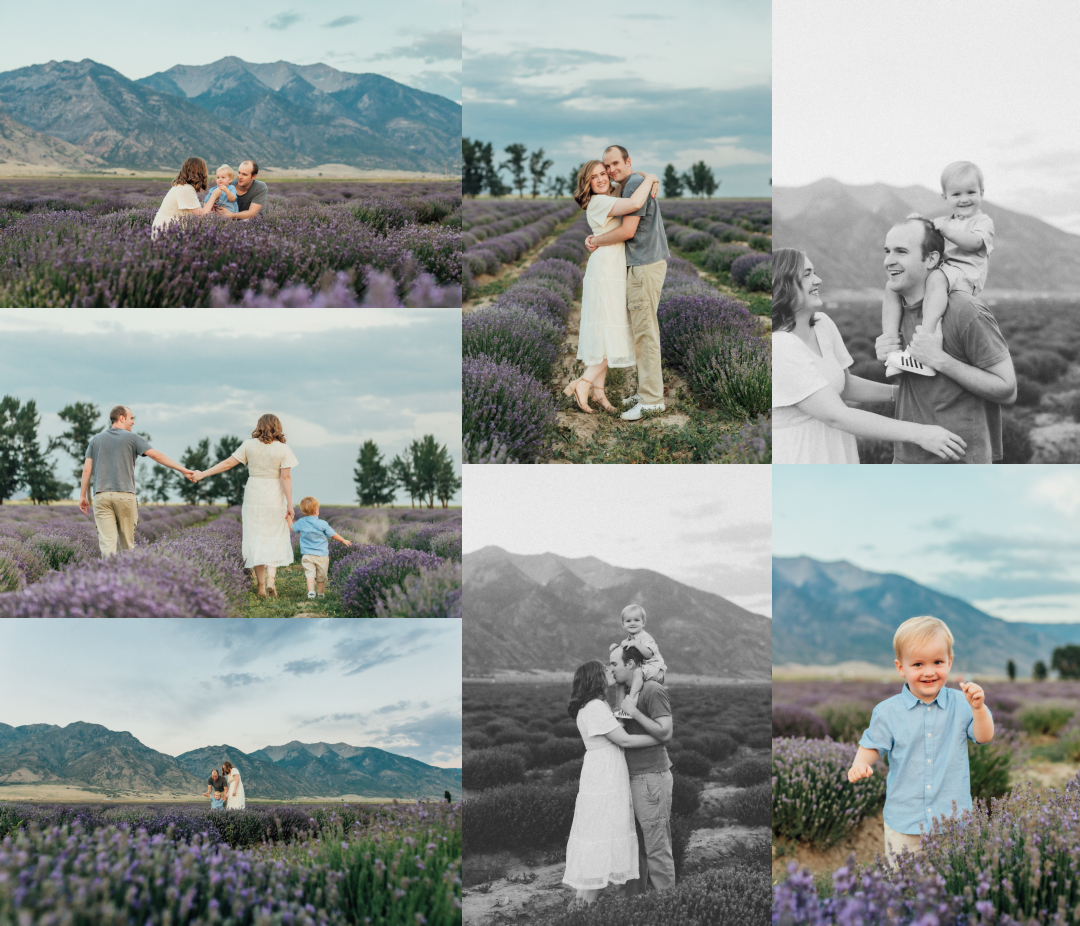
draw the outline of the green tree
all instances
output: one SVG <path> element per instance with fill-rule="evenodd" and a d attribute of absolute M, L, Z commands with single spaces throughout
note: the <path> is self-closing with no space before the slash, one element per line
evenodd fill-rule
<path fill-rule="evenodd" d="M 149 478 L 145 481 L 147 498 L 163 503 L 169 502 L 174 485 L 173 470 L 158 465 L 154 465 Z M 184 482 L 190 484 L 185 478 Z"/>
<path fill-rule="evenodd" d="M 1074 680 L 1080 678 L 1080 645 L 1070 644 L 1054 648 L 1052 655 L 1051 668 L 1058 672 L 1061 680 Z"/>
<path fill-rule="evenodd" d="M 72 484 L 60 482 L 56 477 L 54 464 L 49 462 L 39 443 L 38 434 L 41 418 L 36 412 L 36 400 L 28 400 L 16 414 L 15 427 L 19 449 L 20 467 L 20 483 L 26 490 L 30 498 L 35 504 L 46 503 L 69 497 L 73 488 Z"/>
<path fill-rule="evenodd" d="M 567 175 L 568 187 L 568 194 L 572 197 L 576 194 L 578 178 L 578 176 L 585 162 L 582 162 Z"/>
<path fill-rule="evenodd" d="M 519 191 L 519 198 L 523 198 L 523 191 L 526 185 L 526 173 L 525 160 L 527 149 L 524 144 L 516 143 L 507 146 L 504 150 L 510 157 L 499 166 L 499 170 L 509 169 L 512 175 L 511 186 Z"/>
<path fill-rule="evenodd" d="M 0 402 L 0 504 L 13 496 L 21 484 L 20 471 L 20 460 L 16 422 L 21 403 L 19 399 L 6 394 Z"/>
<path fill-rule="evenodd" d="M 462 195 L 475 197 L 482 191 L 484 182 L 483 147 L 481 142 L 463 138 L 462 143 L 463 170 L 462 181 Z"/>
<path fill-rule="evenodd" d="M 75 402 L 60 410 L 58 417 L 70 426 L 58 437 L 49 438 L 46 454 L 50 454 L 57 449 L 64 451 L 77 462 L 73 472 L 77 485 L 80 481 L 85 460 L 85 455 L 90 439 L 101 430 L 103 426 L 99 410 L 95 404 L 87 402 Z"/>
<path fill-rule="evenodd" d="M 202 480 L 197 483 L 192 483 L 181 473 L 175 472 L 173 478 L 175 488 L 187 504 L 197 505 L 212 500 L 213 496 L 212 479 Z M 190 446 L 185 449 L 180 462 L 184 466 L 193 470 L 204 470 L 209 468 L 211 464 L 209 458 L 210 452 L 209 437 L 202 439 L 193 450 Z"/>
<path fill-rule="evenodd" d="M 436 478 L 436 494 L 444 508 L 448 508 L 448 503 L 457 490 L 461 488 L 462 481 L 455 471 L 454 461 L 444 445 L 440 452 L 438 472 Z"/>
<path fill-rule="evenodd" d="M 484 185 L 492 197 L 498 198 L 510 192 L 510 188 L 503 183 L 499 172 L 501 168 L 494 164 L 493 146 L 490 142 L 484 144 L 480 151 L 480 156 L 484 179 Z"/>
<path fill-rule="evenodd" d="M 429 508 L 433 508 L 438 478 L 440 463 L 440 449 L 433 435 L 425 435 L 421 440 L 412 442 L 410 446 L 410 453 L 412 468 L 416 484 L 417 496 L 422 503 L 427 498 Z"/>
<path fill-rule="evenodd" d="M 671 163 L 666 166 L 662 180 L 663 190 L 665 198 L 677 198 L 682 196 L 683 188 L 683 181 L 678 174 Z"/>
<path fill-rule="evenodd" d="M 417 485 L 415 474 L 409 457 L 407 453 L 402 453 L 394 457 L 390 464 L 390 471 L 395 487 L 399 488 L 410 497 L 411 507 L 415 507 L 415 501 L 420 494 Z"/>
<path fill-rule="evenodd" d="M 556 175 L 549 178 L 547 182 L 546 189 L 549 194 L 555 198 L 560 198 L 566 190 L 567 179 L 560 175 Z"/>
<path fill-rule="evenodd" d="M 1014 682 L 1016 677 L 1016 666 L 1015 662 L 1010 658 L 1007 662 L 1007 674 L 1010 682 Z"/>
<path fill-rule="evenodd" d="M 538 196 L 542 182 L 548 170 L 553 166 L 554 162 L 549 159 L 544 159 L 545 150 L 541 147 L 538 151 L 531 153 L 529 161 L 529 169 L 532 179 L 531 195 L 534 199 Z"/>
<path fill-rule="evenodd" d="M 383 457 L 374 441 L 369 439 L 361 446 L 354 475 L 360 505 L 366 507 L 392 503 L 394 499 L 394 476 L 383 462 Z"/>
<path fill-rule="evenodd" d="M 237 466 L 211 477 L 209 481 L 212 485 L 213 498 L 223 498 L 227 506 L 242 505 L 245 485 L 248 477 L 248 472 L 246 464 L 238 464 Z M 221 438 L 215 449 L 215 462 L 223 460 L 232 455 L 235 450 L 243 443 L 242 439 L 231 435 L 226 435 Z"/>
<path fill-rule="evenodd" d="M 710 198 L 720 184 L 715 178 L 711 170 L 702 160 L 691 166 L 691 170 L 683 175 L 683 183 L 692 194 Z"/>
<path fill-rule="evenodd" d="M 1048 675 L 1047 668 L 1044 662 L 1042 660 L 1034 662 L 1032 675 L 1034 680 L 1040 682 L 1046 680 Z"/>

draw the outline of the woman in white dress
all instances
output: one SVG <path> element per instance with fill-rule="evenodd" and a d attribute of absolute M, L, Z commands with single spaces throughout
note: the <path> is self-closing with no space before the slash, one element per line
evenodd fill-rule
<path fill-rule="evenodd" d="M 230 762 L 226 761 L 221 764 L 226 778 L 228 790 L 225 810 L 246 809 L 244 788 L 239 771 Z"/>
<path fill-rule="evenodd" d="M 153 221 L 152 232 L 154 236 L 158 235 L 164 227 L 182 216 L 191 214 L 206 215 L 212 211 L 214 203 L 200 203 L 199 194 L 208 190 L 208 173 L 205 159 L 190 156 L 183 164 L 177 177 L 172 183 Z"/>
<path fill-rule="evenodd" d="M 650 735 L 626 733 L 606 702 L 606 691 L 615 681 L 610 669 L 598 661 L 591 661 L 576 669 L 568 712 L 575 719 L 586 748 L 572 827 L 567 845 L 566 864 L 563 882 L 578 890 L 575 902 L 595 903 L 601 890 L 608 884 L 622 884 L 638 878 L 638 847 L 628 771 L 623 749 L 658 745 L 659 741 Z"/>
<path fill-rule="evenodd" d="M 579 341 L 577 357 L 586 367 L 583 376 L 569 384 L 564 391 L 567 396 L 574 394 L 579 408 L 590 414 L 593 410 L 588 403 L 590 388 L 606 412 L 616 412 L 603 391 L 607 368 L 636 366 L 635 348 L 626 299 L 626 268 L 624 243 L 620 242 L 594 250 L 588 260 L 583 285 Z M 584 211 L 595 236 L 621 226 L 623 216 L 638 211 L 651 193 L 655 197 L 659 179 L 653 174 L 644 174 L 644 180 L 629 198 L 619 198 L 620 185 L 611 183 L 602 161 L 591 160 L 579 170 L 575 200 Z"/>
<path fill-rule="evenodd" d="M 818 289 L 821 282 L 805 252 L 785 247 L 773 253 L 773 463 L 859 463 L 855 436 L 890 441 L 913 442 L 947 461 L 956 461 L 964 454 L 965 442 L 957 435 L 941 427 L 902 421 L 847 406 L 846 402 L 895 403 L 899 387 L 875 382 L 851 374 L 849 368 L 854 362 L 831 318 L 818 311 L 822 305 Z"/>
<path fill-rule="evenodd" d="M 267 414 L 260 418 L 251 438 L 243 443 L 231 456 L 205 471 L 195 472 L 188 478 L 195 482 L 242 464 L 248 465 L 248 480 L 245 487 L 242 511 L 243 534 L 242 547 L 246 568 L 253 568 L 257 577 L 259 597 L 278 597 L 276 590 L 276 568 L 293 564 L 295 558 L 289 531 L 294 518 L 292 495 L 291 468 L 299 464 L 288 445 L 280 421 L 275 415 Z"/>

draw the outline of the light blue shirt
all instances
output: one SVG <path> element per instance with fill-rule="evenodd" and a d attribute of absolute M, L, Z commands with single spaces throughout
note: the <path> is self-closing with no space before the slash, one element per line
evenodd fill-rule
<path fill-rule="evenodd" d="M 952 815 L 955 800 L 958 814 L 972 808 L 967 740 L 975 741 L 973 712 L 964 694 L 957 689 L 943 688 L 929 705 L 915 696 L 905 684 L 903 691 L 874 707 L 870 725 L 858 745 L 888 756 L 889 765 L 884 820 L 895 832 L 917 835 L 922 825 L 928 832 L 933 818 Z"/>
<path fill-rule="evenodd" d="M 236 200 L 230 201 L 223 191 L 217 198 L 215 205 L 220 205 L 230 212 L 239 212 Z M 208 202 L 211 195 L 218 187 L 213 183 L 204 197 L 203 202 Z M 227 188 L 235 197 L 238 195 L 234 184 L 229 184 Z"/>
<path fill-rule="evenodd" d="M 318 556 L 329 556 L 328 539 L 333 537 L 336 532 L 328 523 L 321 519 L 311 516 L 306 516 L 294 522 L 292 530 L 300 534 L 301 555 L 308 554 Z"/>

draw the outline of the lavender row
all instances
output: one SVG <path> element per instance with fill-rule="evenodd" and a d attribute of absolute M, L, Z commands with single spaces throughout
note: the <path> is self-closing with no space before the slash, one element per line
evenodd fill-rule
<path fill-rule="evenodd" d="M 550 234 L 558 224 L 573 216 L 577 210 L 577 206 L 566 206 L 535 220 L 493 237 L 478 241 L 469 232 L 462 236 L 466 248 L 463 260 L 471 276 L 487 273 L 492 275 L 504 264 L 518 259 Z"/>
<path fill-rule="evenodd" d="M 526 224 L 542 216 L 562 209 L 567 204 L 558 202 L 526 200 L 502 201 L 481 201 L 471 200 L 463 204 L 463 231 L 476 233 L 476 241 Z"/>

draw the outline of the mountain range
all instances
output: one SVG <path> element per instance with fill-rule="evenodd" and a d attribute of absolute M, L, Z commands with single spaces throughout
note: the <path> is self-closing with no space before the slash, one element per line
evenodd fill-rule
<path fill-rule="evenodd" d="M 379 75 L 342 72 L 323 64 L 301 66 L 282 61 L 256 65 L 231 56 L 201 67 L 180 65 L 135 81 L 90 59 L 48 63 L 0 73 L 0 104 L 18 129 L 69 143 L 82 157 L 66 149 L 53 151 L 55 160 L 64 155 L 73 163 L 59 165 L 86 167 L 85 157 L 100 159 L 100 166 L 176 170 L 187 156 L 200 155 L 212 166 L 253 158 L 263 166 L 285 168 L 337 163 L 360 168 L 439 171 L 460 157 L 461 106 L 448 99 L 408 87 Z"/>
<path fill-rule="evenodd" d="M 282 746 L 269 746 L 249 754 L 229 745 L 203 747 L 173 758 L 147 747 L 129 733 L 113 731 L 96 724 L 76 722 L 65 727 L 43 724 L 14 727 L 0 723 L 0 783 L 51 783 L 86 786 L 104 791 L 127 790 L 155 794 L 167 792 L 194 796 L 203 792 L 210 770 L 227 759 L 240 769 L 248 797 L 284 801 L 302 797 L 334 797 L 348 795 L 413 799 L 419 797 L 441 798 L 446 789 L 455 797 L 461 796 L 461 770 L 439 768 L 376 748 L 323 743 L 307 744 L 294 741 Z"/>
<path fill-rule="evenodd" d="M 849 661 L 860 661 L 886 667 L 894 662 L 892 639 L 897 627 L 907 618 L 927 614 L 945 620 L 954 636 L 955 670 L 1003 675 L 1008 659 L 1014 659 L 1019 674 L 1028 675 L 1035 660 L 1050 664 L 1053 648 L 1069 643 L 1080 643 L 1080 624 L 1039 624 L 1003 621 L 958 598 L 942 594 L 899 575 L 868 572 L 844 561 L 822 562 L 806 557 L 784 558 L 773 558 L 773 661 L 775 665 L 833 665 Z"/>
<path fill-rule="evenodd" d="M 777 187 L 773 196 L 773 248 L 790 247 L 806 251 L 822 281 L 823 299 L 852 294 L 879 294 L 884 289 L 883 246 L 886 233 L 894 223 L 914 211 L 932 218 L 948 212 L 940 195 L 922 186 L 896 187 L 882 183 L 851 186 L 830 178 L 801 187 Z M 1023 292 L 1033 295 L 1066 294 L 1073 297 L 1080 288 L 1080 237 L 1058 229 L 1036 218 L 983 201 L 982 209 L 995 223 L 995 247 L 990 263 L 986 294 Z"/>
<path fill-rule="evenodd" d="M 670 673 L 744 679 L 769 679 L 771 662 L 770 621 L 715 594 L 699 590 L 651 570 L 620 568 L 593 557 L 567 558 L 554 554 L 518 555 L 490 545 L 463 557 L 463 675 L 484 676 L 499 670 L 544 670 L 571 671 L 590 658 L 606 659 L 610 645 L 624 638 L 618 618 L 624 606 L 636 602 L 644 607 L 648 616 L 646 629 L 654 636 Z"/>

